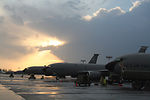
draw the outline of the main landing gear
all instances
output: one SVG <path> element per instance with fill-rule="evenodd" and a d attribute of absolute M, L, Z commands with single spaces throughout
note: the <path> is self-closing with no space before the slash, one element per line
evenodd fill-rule
<path fill-rule="evenodd" d="M 27 79 L 35 79 L 37 78 L 33 75 L 35 74 L 31 74 L 29 78 Z"/>

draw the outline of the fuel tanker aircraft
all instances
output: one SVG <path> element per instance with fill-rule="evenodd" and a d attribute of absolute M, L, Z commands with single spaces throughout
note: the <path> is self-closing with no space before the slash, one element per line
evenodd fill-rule
<path fill-rule="evenodd" d="M 49 65 L 44 69 L 45 71 L 45 75 L 50 76 L 56 76 L 56 79 L 62 78 L 66 78 L 64 77 L 67 76 L 76 77 L 78 72 L 83 71 L 90 71 L 88 70 L 92 71 L 105 69 L 105 66 L 104 65 L 100 65 L 96 64 L 97 60 L 98 54 L 94 54 L 94 55 L 91 60 L 90 60 L 88 64 L 84 64 L 70 63 L 57 63 Z"/>
<path fill-rule="evenodd" d="M 32 66 L 27 68 L 26 68 L 22 71 L 26 74 L 36 74 L 40 75 L 38 74 L 42 75 L 47 74 L 45 75 L 49 74 L 51 75 L 52 74 L 48 73 L 50 71 L 46 71 L 44 70 L 48 68 L 45 66 Z M 100 55 L 98 54 L 94 54 L 94 55 L 89 62 L 89 64 L 96 64 L 98 56 Z M 55 64 L 54 65 L 55 67 Z M 68 67 L 68 64 L 67 65 Z M 45 74 L 45 72 L 46 72 L 46 73 Z"/>
<path fill-rule="evenodd" d="M 120 81 L 125 80 L 131 82 L 132 82 L 132 87 L 135 89 L 142 89 L 142 88 L 147 86 L 150 84 L 148 84 L 150 80 L 150 54 L 146 54 L 145 52 L 147 48 L 146 46 L 142 46 L 138 53 L 134 54 L 125 55 L 117 58 L 113 61 L 109 63 L 105 66 L 110 72 L 109 78 L 112 80 L 118 80 Z"/>

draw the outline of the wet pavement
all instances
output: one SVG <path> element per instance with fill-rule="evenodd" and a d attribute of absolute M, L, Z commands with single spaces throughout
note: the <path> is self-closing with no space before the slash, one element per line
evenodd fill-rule
<path fill-rule="evenodd" d="M 14 92 L 18 95 L 22 97 L 26 100 L 79 100 L 83 99 L 88 100 L 149 100 L 150 98 L 150 91 L 148 90 L 137 91 L 132 89 L 130 85 L 131 84 L 125 84 L 122 86 L 115 85 L 111 86 L 112 85 L 102 86 L 100 85 L 96 86 L 93 84 L 89 87 L 76 87 L 74 83 L 69 79 L 66 79 L 61 81 L 57 81 L 52 77 L 47 77 L 47 79 L 41 80 L 41 76 L 35 76 L 38 78 L 35 80 L 28 80 L 29 75 L 24 76 L 24 78 L 21 77 L 21 75 L 15 75 L 15 78 L 10 78 L 8 77 L 9 75 L 0 74 L 0 84 L 1 84 L 8 89 Z M 4 91 L 0 89 L 0 92 Z M 1 98 L 0 96 L 0 100 L 2 100 Z"/>
<path fill-rule="evenodd" d="M 24 99 L 23 98 L 12 91 L 8 89 L 2 85 L 0 83 L 0 100 L 26 100 Z"/>

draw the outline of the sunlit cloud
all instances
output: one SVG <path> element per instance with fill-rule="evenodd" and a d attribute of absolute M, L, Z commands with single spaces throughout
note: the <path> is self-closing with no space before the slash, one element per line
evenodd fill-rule
<path fill-rule="evenodd" d="M 26 66 L 35 66 L 42 65 L 40 66 L 47 65 L 53 63 L 59 62 L 63 62 L 63 60 L 62 60 L 54 55 L 55 54 L 52 54 L 50 50 L 46 50 L 42 51 L 36 51 L 33 53 L 27 56 L 25 59 L 27 59 L 28 63 L 27 62 Z"/>
<path fill-rule="evenodd" d="M 116 7 L 108 10 L 105 8 L 101 8 L 99 9 L 91 15 L 87 15 L 82 17 L 82 19 L 87 20 L 85 21 L 89 21 L 98 16 L 105 16 L 105 15 L 113 13 L 113 15 L 121 15 L 127 13 L 119 7 Z"/>
<path fill-rule="evenodd" d="M 66 42 L 66 41 L 61 40 L 55 37 L 53 37 L 46 35 L 43 33 L 36 32 L 30 31 L 32 32 L 29 32 L 33 34 L 23 40 L 22 39 L 22 43 L 21 41 L 22 45 L 33 47 L 43 47 L 52 46 L 56 47 L 64 45 Z"/>
<path fill-rule="evenodd" d="M 60 41 L 60 40 L 55 38 L 55 37 L 53 38 L 49 36 L 45 35 L 42 33 L 40 33 L 40 34 L 36 32 L 34 33 L 36 34 L 33 34 L 34 32 L 31 29 L 30 32 L 33 32 L 33 33 L 31 34 L 33 35 L 27 35 L 27 37 L 22 37 L 18 38 L 21 40 L 17 40 L 18 42 L 19 43 L 14 42 L 13 45 L 18 45 L 22 46 L 29 51 L 28 53 L 24 54 L 23 53 L 20 57 L 16 57 L 15 54 L 19 55 L 18 54 L 18 52 L 10 52 L 14 54 L 13 57 L 14 55 L 13 59 L 7 59 L 1 58 L 0 60 L 2 63 L 0 64 L 4 66 L 0 66 L 1 67 L 7 69 L 18 70 L 23 69 L 30 66 L 39 66 L 48 65 L 52 63 L 61 62 L 63 62 L 63 60 L 62 60 L 58 57 L 54 55 L 51 51 L 52 50 L 40 50 L 38 49 L 42 46 L 46 47 L 44 46 L 51 46 L 56 47 L 64 45 L 65 43 L 64 41 Z M 43 42 L 47 40 L 49 42 Z"/>
<path fill-rule="evenodd" d="M 93 17 L 94 16 L 87 15 L 82 17 L 84 20 L 90 21 Z"/>
<path fill-rule="evenodd" d="M 61 62 L 65 62 L 59 58 L 53 54 L 52 54 L 50 50 L 41 51 L 35 50 L 33 53 L 29 54 L 27 54 L 27 55 L 17 59 L 4 59 L 0 57 L 1 64 L 0 67 L 1 68 L 15 70 L 22 70 L 27 67 L 34 66 L 41 66 L 48 65 L 52 63 Z"/>
<path fill-rule="evenodd" d="M 132 6 L 133 5 L 129 10 L 129 11 L 133 11 L 132 10 L 140 5 L 141 5 L 141 1 L 134 1 L 136 2 L 132 2 Z"/>
<path fill-rule="evenodd" d="M 48 50 L 44 50 L 40 51 L 39 48 L 43 46 L 49 46 L 56 47 L 65 45 L 66 41 L 60 39 L 56 37 L 53 37 L 49 35 L 47 35 L 47 33 L 40 32 L 31 28 L 27 24 L 21 25 L 14 23 L 11 18 L 4 13 L 3 9 L 0 9 L 0 11 L 3 10 L 0 13 L 1 16 L 4 16 L 4 20 L 0 24 L 1 29 L 0 30 L 0 42 L 1 46 L 0 49 L 1 54 L 0 55 L 0 61 L 1 63 L 0 68 L 16 70 L 20 70 L 30 66 L 39 66 L 48 65 L 52 63 L 61 62 L 63 62 L 63 60 L 53 54 L 50 49 Z"/>
<path fill-rule="evenodd" d="M 64 41 L 60 41 L 56 39 L 52 40 L 47 41 L 49 42 L 42 42 L 42 47 L 53 46 L 61 46 L 65 44 L 65 42 Z"/>

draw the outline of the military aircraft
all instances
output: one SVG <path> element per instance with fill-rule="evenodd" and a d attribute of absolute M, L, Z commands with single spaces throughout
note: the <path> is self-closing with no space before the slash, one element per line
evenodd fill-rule
<path fill-rule="evenodd" d="M 56 79 L 62 78 L 66 78 L 64 77 L 67 76 L 76 77 L 78 72 L 83 71 L 90 71 L 101 70 L 105 68 L 105 67 L 104 65 L 100 65 L 96 64 L 97 60 L 98 54 L 94 54 L 94 55 L 91 60 L 90 60 L 88 64 L 84 64 L 80 63 L 82 64 L 74 63 L 58 63 L 47 65 L 49 66 L 45 68 L 45 75 L 48 76 L 56 76 Z"/>
<path fill-rule="evenodd" d="M 46 67 L 44 66 L 30 66 L 32 67 L 25 68 L 23 71 L 24 73 L 29 75 L 32 74 L 44 75 L 44 71 L 42 70 Z"/>
<path fill-rule="evenodd" d="M 23 70 L 24 74 L 28 74 L 29 75 L 33 74 L 44 75 L 45 74 L 44 70 L 45 72 L 44 68 L 47 66 L 32 66 L 27 68 L 26 68 Z M 98 54 L 94 54 L 94 55 L 89 62 L 89 64 L 96 64 L 98 56 L 100 55 Z"/>
<path fill-rule="evenodd" d="M 109 63 L 105 66 L 110 72 L 109 78 L 113 83 L 114 79 L 115 81 L 118 80 L 118 82 L 125 81 L 132 82 L 132 87 L 135 89 L 139 89 L 137 90 L 141 89 L 147 85 L 150 80 L 150 54 L 146 54 L 145 52 L 147 48 L 147 46 L 142 46 L 138 53 L 126 55 L 119 57 Z"/>

